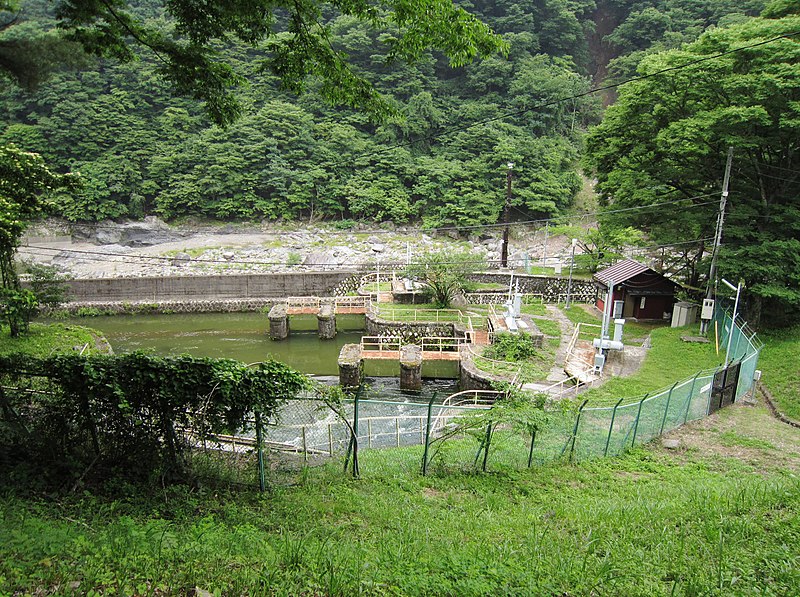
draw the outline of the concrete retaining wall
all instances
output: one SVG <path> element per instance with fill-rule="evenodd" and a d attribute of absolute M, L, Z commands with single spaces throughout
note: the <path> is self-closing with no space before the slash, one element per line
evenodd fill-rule
<path fill-rule="evenodd" d="M 354 276 L 353 272 L 309 272 L 299 273 L 155 277 L 129 278 L 84 279 L 67 281 L 70 300 L 76 302 L 118 302 L 209 301 L 233 299 L 262 299 L 292 296 L 331 296 L 338 284 Z"/>

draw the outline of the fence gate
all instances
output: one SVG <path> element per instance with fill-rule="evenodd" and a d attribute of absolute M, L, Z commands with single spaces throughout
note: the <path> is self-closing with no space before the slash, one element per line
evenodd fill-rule
<path fill-rule="evenodd" d="M 741 365 L 741 361 L 731 364 L 726 368 L 719 371 L 715 374 L 712 389 L 711 397 L 709 405 L 709 414 L 731 404 L 735 401 L 736 393 Z"/>

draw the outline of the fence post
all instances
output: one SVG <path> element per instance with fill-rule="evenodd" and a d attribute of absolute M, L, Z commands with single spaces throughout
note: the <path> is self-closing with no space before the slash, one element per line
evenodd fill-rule
<path fill-rule="evenodd" d="M 736 342 L 735 347 L 733 353 L 734 357 L 732 358 L 735 360 L 738 353 L 740 342 L 743 335 L 744 337 L 744 325 L 746 325 L 746 322 L 743 322 L 742 326 L 736 328 L 737 334 Z"/>
<path fill-rule="evenodd" d="M 307 442 L 306 431 L 306 427 L 304 424 L 301 429 L 302 433 L 302 440 L 303 456 L 304 464 L 308 462 Z"/>
<path fill-rule="evenodd" d="M 571 434 L 568 438 L 561 451 L 560 457 L 563 457 L 566 452 L 567 447 L 572 443 L 574 447 L 573 441 L 579 422 L 582 410 L 588 401 L 589 400 L 585 400 L 579 408 L 578 413 L 576 417 L 576 421 Z"/>
<path fill-rule="evenodd" d="M 259 481 L 259 488 L 263 493 L 266 489 L 264 460 L 263 455 L 263 440 L 261 420 L 261 415 L 259 411 L 255 411 L 256 440 L 257 448 L 257 462 Z"/>
<path fill-rule="evenodd" d="M 639 405 L 636 418 L 631 446 L 634 447 L 635 445 L 635 441 L 638 430 L 638 427 L 642 408 L 643 402 L 648 398 L 649 394 L 648 392 L 640 402 Z"/>
<path fill-rule="evenodd" d="M 360 385 L 354 396 L 354 404 L 353 423 L 350 443 L 349 443 L 344 466 L 344 471 L 347 472 L 351 454 L 352 452 L 353 464 L 353 476 L 356 477 L 359 475 L 359 469 L 357 460 L 358 454 L 358 429 L 359 407 L 359 399 L 361 391 L 361 387 Z"/>
<path fill-rule="evenodd" d="M 401 443 L 400 435 L 400 431 L 399 418 L 395 416 L 396 437 L 396 447 L 400 447 L 400 441 Z"/>
<path fill-rule="evenodd" d="M 694 391 L 696 384 L 697 379 L 700 375 L 702 371 L 698 371 L 698 373 L 693 377 L 691 387 L 689 393 L 684 419 L 684 424 L 686 424 L 691 406 L 694 396 Z"/>
<path fill-rule="evenodd" d="M 616 413 L 619 406 L 624 399 L 625 398 L 621 398 L 615 405 L 613 409 L 612 416 L 607 437 L 607 439 L 604 450 L 604 458 L 608 455 L 609 446 L 615 420 Z"/>
<path fill-rule="evenodd" d="M 437 394 L 435 392 L 429 401 L 427 410 L 426 429 L 424 443 L 424 447 L 422 471 L 424 477 L 427 473 L 427 469 L 429 449 L 430 441 L 432 412 L 433 404 Z"/>
<path fill-rule="evenodd" d="M 675 388 L 679 382 L 675 382 L 669 391 L 661 426 L 660 430 L 659 435 L 662 435 L 664 430 L 665 425 L 672 394 Z"/>
<path fill-rule="evenodd" d="M 536 429 L 533 429 L 531 443 L 528 458 L 527 468 L 531 468 L 535 441 L 536 437 Z"/>
<path fill-rule="evenodd" d="M 572 434 L 572 439 L 569 457 L 569 461 L 572 462 L 574 454 L 576 439 L 579 426 L 580 419 L 584 408 L 588 402 L 588 400 L 584 400 L 584 401 L 579 408 Z"/>
<path fill-rule="evenodd" d="M 332 424 L 328 423 L 328 430 L 329 452 L 329 456 L 332 457 L 333 455 L 333 443 Z"/>
<path fill-rule="evenodd" d="M 485 472 L 487 467 L 488 454 L 491 438 L 492 428 L 492 424 L 487 425 L 487 428 L 484 446 L 484 455 L 482 465 L 482 471 Z"/>

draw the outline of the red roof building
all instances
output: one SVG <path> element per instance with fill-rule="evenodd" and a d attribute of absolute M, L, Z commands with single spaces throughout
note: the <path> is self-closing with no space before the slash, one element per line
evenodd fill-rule
<path fill-rule="evenodd" d="M 614 286 L 612 312 L 612 318 L 661 319 L 670 316 L 675 299 L 675 292 L 679 285 L 648 267 L 631 259 L 626 259 L 594 274 L 593 278 L 599 289 L 596 305 L 599 310 L 604 310 L 609 284 L 613 281 Z"/>

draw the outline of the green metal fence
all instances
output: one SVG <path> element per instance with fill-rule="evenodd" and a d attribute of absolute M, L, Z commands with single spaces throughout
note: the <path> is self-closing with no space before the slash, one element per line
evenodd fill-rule
<path fill-rule="evenodd" d="M 715 319 L 722 350 L 731 342 L 731 361 L 728 367 L 703 371 L 636 400 L 620 400 L 615 406 L 595 407 L 584 405 L 571 409 L 551 408 L 546 423 L 535 430 L 523 430 L 507 422 L 497 424 L 490 405 L 476 403 L 468 406 L 450 406 L 435 403 L 391 402 L 376 400 L 355 400 L 347 405 L 345 414 L 356 431 L 357 442 L 348 437 L 343 421 L 328 421 L 327 438 L 337 437 L 319 448 L 334 456 L 349 448 L 348 462 L 352 464 L 352 451 L 358 450 L 361 475 L 418 471 L 424 474 L 446 471 L 489 470 L 506 468 L 519 469 L 558 459 L 574 461 L 619 454 L 635 445 L 643 444 L 691 421 L 706 417 L 717 404 L 717 393 L 723 390 L 723 383 L 736 383 L 731 400 L 737 400 L 751 390 L 761 346 L 755 335 L 743 325 L 732 325 L 730 316 L 720 310 Z"/>

